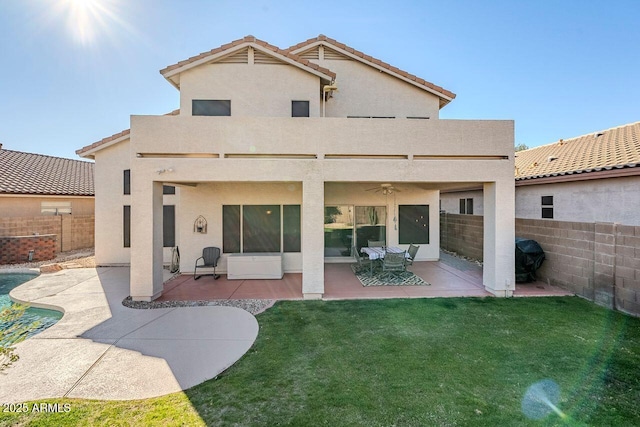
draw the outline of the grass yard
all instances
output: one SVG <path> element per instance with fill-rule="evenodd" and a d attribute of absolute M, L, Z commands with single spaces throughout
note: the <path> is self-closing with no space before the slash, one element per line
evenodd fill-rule
<path fill-rule="evenodd" d="M 640 425 L 640 319 L 609 311 L 576 297 L 561 298 L 368 300 L 364 301 L 304 301 L 281 302 L 259 316 L 260 334 L 252 349 L 235 365 L 218 377 L 182 393 L 140 401 L 110 402 L 61 399 L 51 402 L 71 404 L 69 413 L 0 414 L 0 425 L 184 425 L 399 426 L 437 426 Z M 558 389 L 543 387 L 563 418 L 546 406 L 524 398 L 530 385 L 545 379 L 552 380 Z M 551 413 L 540 420 L 528 419 L 523 411 L 535 416 Z"/>

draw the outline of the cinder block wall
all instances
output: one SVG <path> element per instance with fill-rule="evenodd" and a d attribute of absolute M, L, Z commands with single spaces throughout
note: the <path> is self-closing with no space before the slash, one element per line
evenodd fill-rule
<path fill-rule="evenodd" d="M 443 249 L 454 252 L 467 257 L 479 260 L 483 260 L 483 216 L 445 213 L 441 213 L 440 218 L 440 228 L 441 232 L 440 239 L 440 245 Z"/>
<path fill-rule="evenodd" d="M 46 235 L 50 234 L 58 236 L 55 242 L 55 252 L 68 251 L 77 249 L 90 248 L 94 246 L 94 215 L 64 215 L 62 216 L 11 217 L 7 218 L 0 218 L 0 236 L 14 237 L 20 236 Z"/>
<path fill-rule="evenodd" d="M 537 273 L 539 279 L 568 290 L 604 306 L 617 309 L 635 315 L 640 315 L 640 227 L 609 223 L 588 223 L 533 219 L 516 219 L 516 236 L 536 240 L 545 251 L 546 259 L 541 268 Z M 478 221 L 476 216 L 466 215 L 442 214 L 440 219 L 441 223 L 441 246 L 445 249 L 476 258 L 481 259 L 483 241 L 482 222 Z M 479 257 L 467 254 L 481 252 Z"/>
<path fill-rule="evenodd" d="M 33 251 L 32 261 L 43 261 L 53 259 L 56 253 L 56 235 L 39 235 L 37 236 L 28 236 L 0 237 L 0 264 L 12 264 L 28 262 L 30 251 Z"/>

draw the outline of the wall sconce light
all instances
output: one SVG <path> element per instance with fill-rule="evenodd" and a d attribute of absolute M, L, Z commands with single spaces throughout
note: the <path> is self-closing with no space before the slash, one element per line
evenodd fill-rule
<path fill-rule="evenodd" d="M 196 218 L 196 219 L 194 223 L 194 232 L 197 233 L 206 234 L 207 232 L 207 222 L 205 218 L 201 215 Z"/>
<path fill-rule="evenodd" d="M 162 174 L 167 172 L 170 173 L 174 171 L 172 167 L 165 169 L 160 169 L 156 171 L 158 174 Z"/>

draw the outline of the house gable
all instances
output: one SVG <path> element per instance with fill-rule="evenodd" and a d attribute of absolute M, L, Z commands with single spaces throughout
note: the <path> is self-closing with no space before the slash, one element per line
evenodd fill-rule
<path fill-rule="evenodd" d="M 439 108 L 443 107 L 456 97 L 454 93 L 414 75 L 400 69 L 380 60 L 323 35 L 319 36 L 293 46 L 289 47 L 287 51 L 309 60 L 317 60 L 322 66 L 324 61 L 335 61 L 349 59 L 359 62 L 407 83 L 432 94 L 436 95 L 439 99 Z"/>
<path fill-rule="evenodd" d="M 206 64 L 229 61 L 238 63 L 246 56 L 248 64 L 258 63 L 284 63 L 305 71 L 320 78 L 327 84 L 335 79 L 335 73 L 328 69 L 319 66 L 290 52 L 269 44 L 252 36 L 247 36 L 242 39 L 236 40 L 232 42 L 164 68 L 160 72 L 171 84 L 180 90 L 180 75 L 184 72 Z"/>

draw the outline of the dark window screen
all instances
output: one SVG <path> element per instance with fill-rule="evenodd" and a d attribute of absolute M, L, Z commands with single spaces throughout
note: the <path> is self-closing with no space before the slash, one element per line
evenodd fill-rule
<path fill-rule="evenodd" d="M 123 246 L 126 248 L 130 247 L 130 234 L 131 212 L 131 206 L 126 206 L 125 204 L 123 211 Z"/>
<path fill-rule="evenodd" d="M 309 101 L 292 101 L 292 117 L 309 117 Z"/>
<path fill-rule="evenodd" d="M 166 195 L 171 195 L 175 194 L 175 186 L 163 185 L 163 194 Z"/>
<path fill-rule="evenodd" d="M 429 205 L 399 205 L 399 244 L 409 244 L 411 243 L 418 244 L 422 243 L 429 244 Z"/>
<path fill-rule="evenodd" d="M 163 247 L 175 247 L 175 205 L 164 205 L 163 208 Z"/>
<path fill-rule="evenodd" d="M 281 234 L 280 223 L 280 205 L 245 205 L 243 208 L 243 252 L 280 252 L 280 238 Z"/>
<path fill-rule="evenodd" d="M 472 215 L 473 213 L 473 198 L 467 198 L 466 201 L 466 214 L 468 214 Z"/>
<path fill-rule="evenodd" d="M 553 208 L 551 207 L 543 207 L 542 210 L 542 218 L 551 219 L 553 219 Z"/>
<path fill-rule="evenodd" d="M 284 252 L 301 252 L 301 210 L 300 205 L 283 205 L 283 248 Z"/>
<path fill-rule="evenodd" d="M 231 114 L 230 100 L 192 100 L 192 116 L 230 116 Z"/>
<path fill-rule="evenodd" d="M 240 253 L 240 205 L 225 205 L 223 208 L 223 253 Z"/>
<path fill-rule="evenodd" d="M 544 207 L 545 206 L 553 205 L 553 196 L 542 196 L 541 199 L 541 203 Z"/>
<path fill-rule="evenodd" d="M 465 199 L 459 199 L 459 213 L 461 214 L 465 214 L 466 210 L 466 206 Z"/>
<path fill-rule="evenodd" d="M 130 194 L 130 170 L 124 170 L 123 177 L 123 194 L 127 195 Z"/>

